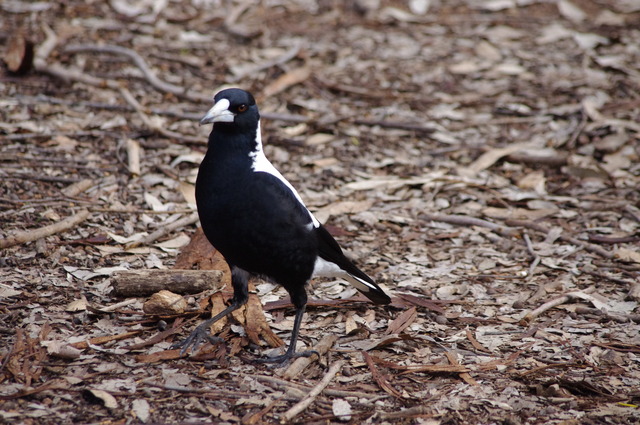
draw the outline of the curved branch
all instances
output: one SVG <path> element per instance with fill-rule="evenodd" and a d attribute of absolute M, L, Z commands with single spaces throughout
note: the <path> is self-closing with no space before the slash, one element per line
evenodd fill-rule
<path fill-rule="evenodd" d="M 65 47 L 64 53 L 83 53 L 85 52 L 114 54 L 127 57 L 143 74 L 145 78 L 152 86 L 161 91 L 173 94 L 179 97 L 185 98 L 192 101 L 203 102 L 211 102 L 211 96 L 207 96 L 199 93 L 188 92 L 186 88 L 166 82 L 157 77 L 153 71 L 149 67 L 146 62 L 138 53 L 131 49 L 114 45 L 99 45 L 78 44 Z"/>

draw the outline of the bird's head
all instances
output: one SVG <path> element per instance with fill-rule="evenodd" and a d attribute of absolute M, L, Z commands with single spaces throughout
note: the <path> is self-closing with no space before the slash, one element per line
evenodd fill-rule
<path fill-rule="evenodd" d="M 255 127 L 259 119 L 258 108 L 252 95 L 246 91 L 235 88 L 223 90 L 217 93 L 214 98 L 214 105 L 200 121 L 200 125 L 211 123 L 223 123 L 240 127 Z"/>

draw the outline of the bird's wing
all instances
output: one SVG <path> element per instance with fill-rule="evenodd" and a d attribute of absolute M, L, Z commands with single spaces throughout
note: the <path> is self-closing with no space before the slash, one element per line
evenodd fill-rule
<path fill-rule="evenodd" d="M 319 257 L 316 261 L 316 271 L 319 266 L 325 270 L 319 275 L 342 277 L 351 282 L 357 289 L 374 302 L 378 304 L 387 304 L 391 302 L 387 294 L 368 276 L 354 265 L 344 254 L 338 243 L 310 212 L 295 189 L 275 168 L 260 151 L 254 164 L 259 164 L 254 167 L 256 175 L 265 178 L 263 189 L 271 191 L 271 195 L 281 208 L 297 211 L 296 218 L 300 220 L 306 220 L 308 229 L 312 231 L 317 240 Z"/>
<path fill-rule="evenodd" d="M 299 194 L 293 186 L 272 164 L 266 157 L 261 147 L 261 143 L 260 141 L 258 150 L 252 154 L 253 160 L 252 169 L 257 173 L 265 173 L 274 177 L 289 190 L 295 199 L 306 211 L 314 227 L 319 227 L 320 223 L 306 207 Z M 258 138 L 260 134 L 258 128 Z"/>

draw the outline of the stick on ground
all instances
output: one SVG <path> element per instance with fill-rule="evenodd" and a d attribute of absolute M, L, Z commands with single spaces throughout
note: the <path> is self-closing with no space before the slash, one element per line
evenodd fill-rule
<path fill-rule="evenodd" d="M 580 298 L 580 295 L 589 294 L 595 291 L 595 287 L 590 287 L 582 291 L 570 292 L 564 295 L 557 298 L 551 300 L 545 303 L 534 310 L 526 314 L 521 320 L 524 324 L 527 324 L 545 312 L 555 307 L 566 303 L 572 299 Z"/>
<path fill-rule="evenodd" d="M 324 390 L 335 376 L 342 368 L 344 364 L 344 360 L 339 360 L 330 367 L 327 373 L 319 383 L 311 390 L 308 395 L 282 415 L 282 422 L 288 422 L 308 408 L 315 400 L 320 393 Z"/>
<path fill-rule="evenodd" d="M 315 361 L 317 356 L 313 355 L 309 357 L 299 357 L 286 369 L 283 375 L 284 379 L 292 379 L 296 377 L 314 361 Z M 317 343 L 313 348 L 313 350 L 318 352 L 321 356 L 333 347 L 334 344 L 338 337 L 334 335 L 327 335 Z"/>
<path fill-rule="evenodd" d="M 518 229 L 480 219 L 478 218 L 459 215 L 430 214 L 424 213 L 420 215 L 420 219 L 443 222 L 456 225 L 485 227 L 505 237 L 517 237 L 520 233 Z"/>
<path fill-rule="evenodd" d="M 91 213 L 86 209 L 84 209 L 74 215 L 56 223 L 36 229 L 17 232 L 0 240 L 0 249 L 6 248 L 17 245 L 33 241 L 59 233 L 71 229 L 87 219 Z"/>

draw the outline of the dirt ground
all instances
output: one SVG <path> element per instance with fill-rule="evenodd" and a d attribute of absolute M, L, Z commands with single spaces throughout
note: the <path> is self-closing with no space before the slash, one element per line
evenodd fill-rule
<path fill-rule="evenodd" d="M 0 92 L 0 422 L 27 424 L 219 423 L 224 424 L 640 424 L 640 3 L 632 0 L 430 0 L 311 0 L 11 1 L 0 2 L 0 33 L 4 60 Z M 229 298 L 229 287 L 183 295 L 187 311 L 160 315 L 142 311 L 149 295 L 114 293 L 117 273 L 126 271 L 180 274 L 180 269 L 221 269 L 220 257 L 198 237 L 192 188 L 210 128 L 197 126 L 217 90 L 231 84 L 252 91 L 261 106 L 264 150 L 354 260 L 394 298 L 391 306 L 373 306 L 343 281 L 313 281 L 299 348 L 316 347 L 322 356 L 281 368 L 251 363 L 251 359 L 277 353 L 290 336 L 294 312 L 283 289 L 257 280 L 249 308 L 213 329 L 226 341 L 185 357 L 170 348 Z"/>

